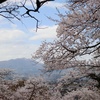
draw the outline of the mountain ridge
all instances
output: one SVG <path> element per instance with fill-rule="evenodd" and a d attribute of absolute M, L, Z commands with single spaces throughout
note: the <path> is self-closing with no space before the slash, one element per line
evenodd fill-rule
<path fill-rule="evenodd" d="M 31 59 L 23 58 L 18 58 L 16 59 L 12 59 L 4 61 L 0 61 L 0 68 L 9 68 L 15 70 L 16 73 L 21 74 L 26 76 L 29 75 L 38 75 L 42 72 L 39 70 L 43 69 L 43 64 L 39 63 L 38 63 L 35 61 Z"/>

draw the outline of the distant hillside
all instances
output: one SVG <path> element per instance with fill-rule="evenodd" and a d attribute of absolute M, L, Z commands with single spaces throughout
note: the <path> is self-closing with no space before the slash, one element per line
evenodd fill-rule
<path fill-rule="evenodd" d="M 19 59 L 14 59 L 6 61 L 0 61 L 0 68 L 10 68 L 15 70 L 15 74 L 16 73 L 26 76 L 33 75 L 38 75 L 42 72 L 39 70 L 43 69 L 43 65 L 39 63 L 37 65 L 36 62 L 30 59 L 21 58 Z"/>
<path fill-rule="evenodd" d="M 22 76 L 23 77 L 33 76 L 33 75 L 37 76 L 41 74 L 47 79 L 45 80 L 52 82 L 50 81 L 54 82 L 57 81 L 58 77 L 59 78 L 67 72 L 66 70 L 60 71 L 62 70 L 56 70 L 51 73 L 50 73 L 43 74 L 41 71 L 42 68 L 43 70 L 43 64 L 39 63 L 37 65 L 36 61 L 34 61 L 30 59 L 20 58 L 21 59 L 17 58 L 19 59 L 13 59 L 6 61 L 0 61 L 0 68 L 9 68 L 13 69 L 15 73 Z"/>

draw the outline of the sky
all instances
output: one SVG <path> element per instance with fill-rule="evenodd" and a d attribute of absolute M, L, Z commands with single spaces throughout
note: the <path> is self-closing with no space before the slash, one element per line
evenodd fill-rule
<path fill-rule="evenodd" d="M 31 60 L 32 54 L 36 51 L 43 41 L 51 41 L 55 39 L 57 34 L 56 31 L 57 25 L 58 24 L 48 19 L 47 16 L 55 19 L 59 19 L 58 15 L 57 17 L 57 13 L 56 6 L 63 14 L 64 10 L 63 4 L 65 4 L 66 0 L 56 0 L 52 2 L 50 2 L 42 6 L 39 11 L 41 13 L 33 13 L 36 18 L 40 21 L 39 24 L 39 28 L 36 33 L 36 21 L 34 19 L 28 18 L 26 19 L 22 18 L 22 23 L 19 21 L 15 19 L 13 21 L 13 23 L 12 23 L 6 19 L 0 16 L 0 61 L 8 60 L 12 59 L 21 58 L 30 58 Z M 31 6 L 30 3 L 28 4 L 29 8 Z"/>

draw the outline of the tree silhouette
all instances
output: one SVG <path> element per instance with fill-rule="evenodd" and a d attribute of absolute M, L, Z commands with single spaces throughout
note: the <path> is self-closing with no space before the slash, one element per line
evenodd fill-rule
<path fill-rule="evenodd" d="M 55 1 L 53 0 L 46 0 L 42 1 L 36 0 L 36 9 L 34 6 L 35 3 L 31 0 L 27 0 L 21 1 L 19 4 L 16 0 L 16 2 L 9 2 L 9 0 L 8 2 L 4 4 L 5 1 L 7 1 L 7 0 L 0 0 L 0 16 L 1 16 L 7 19 L 12 22 L 12 19 L 16 18 L 17 20 L 21 21 L 21 17 L 26 18 L 26 16 L 32 18 L 36 21 L 36 28 L 38 28 L 38 24 L 39 20 L 32 14 L 29 13 L 32 12 L 40 12 L 38 11 L 43 4 L 49 1 Z M 30 2 L 31 3 L 31 7 L 30 9 L 27 5 L 27 2 Z M 23 9 L 24 11 L 23 13 L 20 9 Z"/>
<path fill-rule="evenodd" d="M 4 3 L 4 2 L 8 0 L 0 0 L 0 4 Z"/>
<path fill-rule="evenodd" d="M 48 0 L 42 1 L 36 0 L 36 4 L 37 8 L 33 11 L 37 12 L 38 12 L 38 11 L 43 4 L 49 1 L 55 1 L 53 0 Z"/>

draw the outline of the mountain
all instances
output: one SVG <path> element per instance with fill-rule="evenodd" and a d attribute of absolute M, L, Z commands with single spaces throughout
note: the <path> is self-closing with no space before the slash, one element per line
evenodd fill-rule
<path fill-rule="evenodd" d="M 14 70 L 14 72 L 18 75 L 22 77 L 35 76 L 43 75 L 46 80 L 50 82 L 56 82 L 57 80 L 58 79 L 63 75 L 68 72 L 65 70 L 60 71 L 62 70 L 56 70 L 51 73 L 48 72 L 44 74 L 40 71 L 43 69 L 43 64 L 39 63 L 37 63 L 37 62 L 30 59 L 23 58 L 19 58 L 17 59 L 13 59 L 6 61 L 0 61 L 0 68 L 5 68 L 3 69 L 8 68 L 9 70 L 9 68 Z"/>
<path fill-rule="evenodd" d="M 37 62 L 30 59 L 23 58 L 19 58 L 17 59 L 13 59 L 6 61 L 0 61 L 0 68 L 9 68 L 13 69 L 15 73 L 26 76 L 33 75 L 37 75 L 41 74 L 41 69 L 43 69 L 43 64 L 39 63 L 35 63 Z"/>

